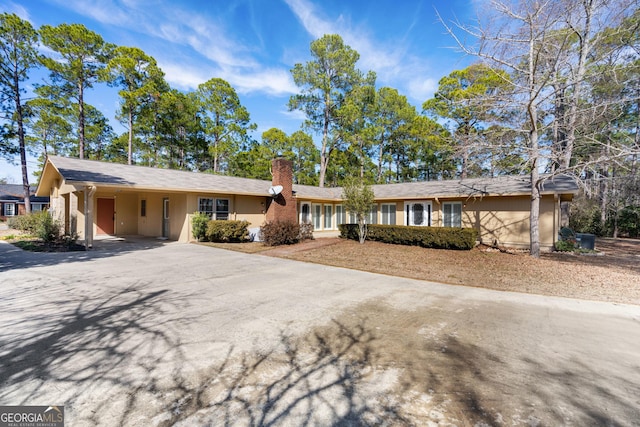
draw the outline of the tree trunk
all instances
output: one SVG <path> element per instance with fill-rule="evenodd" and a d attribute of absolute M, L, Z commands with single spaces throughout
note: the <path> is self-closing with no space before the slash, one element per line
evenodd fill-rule
<path fill-rule="evenodd" d="M 128 165 L 132 165 L 132 152 L 133 130 L 133 116 L 131 107 L 129 107 L 128 120 L 129 129 L 128 140 Z"/>
<path fill-rule="evenodd" d="M 23 189 L 23 194 L 25 206 L 25 214 L 31 214 L 30 193 L 30 188 L 27 165 L 24 127 L 23 118 L 23 113 L 21 104 L 20 91 L 16 89 L 15 98 L 18 130 L 19 148 L 20 154 Z M 14 74 L 14 80 L 15 88 L 19 88 L 18 74 Z"/>
<path fill-rule="evenodd" d="M 383 165 L 384 143 L 384 137 L 382 137 L 380 143 L 379 147 L 378 160 L 377 174 L 376 181 L 378 183 L 382 183 L 382 171 Z"/>
<path fill-rule="evenodd" d="M 83 83 L 81 80 L 78 84 L 78 103 L 79 107 L 78 116 L 78 133 L 79 155 L 79 159 L 84 159 L 85 143 L 85 116 L 84 112 L 83 89 Z"/>
<path fill-rule="evenodd" d="M 529 43 L 528 68 L 529 73 L 528 78 L 529 88 L 527 110 L 529 121 L 530 164 L 531 170 L 530 174 L 531 178 L 531 194 L 530 217 L 530 255 L 539 259 L 540 253 L 539 228 L 540 199 L 538 161 L 539 160 L 538 121 L 538 112 L 535 102 L 537 98 L 536 75 L 536 59 L 535 40 L 532 36 Z"/>
<path fill-rule="evenodd" d="M 561 168 L 567 168 L 570 166 L 576 138 L 575 133 L 578 114 L 578 106 L 581 100 L 582 94 L 582 85 L 586 70 L 587 57 L 591 49 L 591 25 L 594 6 L 594 0 L 584 0 L 582 3 L 585 9 L 585 24 L 583 32 L 574 31 L 579 38 L 579 54 L 577 70 L 573 82 L 573 89 L 570 104 L 569 115 L 567 123 L 566 136 L 566 143 L 561 162 Z"/>
<path fill-rule="evenodd" d="M 325 95 L 325 104 L 324 111 L 323 130 L 322 143 L 320 163 L 319 186 L 321 188 L 325 186 L 326 172 L 328 164 L 329 158 L 329 151 L 328 147 L 329 143 L 328 139 L 329 125 L 330 118 L 329 117 L 329 105 L 330 99 L 328 95 Z"/>

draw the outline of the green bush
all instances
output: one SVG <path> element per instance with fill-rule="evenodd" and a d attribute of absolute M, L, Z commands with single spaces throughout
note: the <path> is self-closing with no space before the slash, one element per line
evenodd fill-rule
<path fill-rule="evenodd" d="M 22 215 L 11 217 L 8 221 L 8 225 L 10 228 L 17 229 L 32 235 L 36 235 L 38 228 L 44 219 L 51 216 L 47 212 L 41 211 L 42 212 L 37 212 L 26 215 Z"/>
<path fill-rule="evenodd" d="M 260 227 L 261 236 L 264 243 L 269 246 L 273 246 L 294 244 L 299 242 L 301 233 L 300 226 L 297 222 L 276 221 L 267 223 Z"/>
<path fill-rule="evenodd" d="M 569 240 L 560 240 L 555 243 L 555 249 L 556 251 L 565 252 L 571 252 L 575 251 L 576 247 L 576 245 L 575 241 Z"/>
<path fill-rule="evenodd" d="M 367 240 L 377 241 L 385 243 L 419 246 L 427 248 L 467 250 L 472 249 L 475 245 L 477 237 L 477 230 L 470 228 L 429 227 L 386 225 L 369 224 L 368 229 Z M 354 240 L 358 240 L 358 224 L 343 224 L 338 226 L 342 237 Z"/>
<path fill-rule="evenodd" d="M 247 221 L 225 220 L 212 220 L 207 223 L 206 237 L 209 241 L 214 242 L 234 242 L 234 243 L 247 241 L 249 237 L 248 227 L 250 223 Z"/>
<path fill-rule="evenodd" d="M 8 224 L 11 228 L 19 230 L 35 236 L 41 240 L 48 243 L 56 241 L 60 236 L 60 226 L 51 216 L 47 211 L 41 211 L 26 215 L 22 215 L 11 218 L 8 222 Z"/>
<path fill-rule="evenodd" d="M 627 206 L 621 210 L 618 215 L 618 228 L 620 233 L 629 237 L 636 238 L 640 236 L 640 206 Z"/>
<path fill-rule="evenodd" d="M 210 216 L 206 213 L 200 212 L 196 212 L 192 217 L 192 232 L 194 237 L 199 241 L 207 237 L 207 231 L 208 223 L 210 220 Z"/>
<path fill-rule="evenodd" d="M 39 239 L 46 243 L 52 243 L 57 241 L 60 237 L 60 227 L 58 223 L 47 213 L 43 212 L 39 219 L 35 234 Z"/>

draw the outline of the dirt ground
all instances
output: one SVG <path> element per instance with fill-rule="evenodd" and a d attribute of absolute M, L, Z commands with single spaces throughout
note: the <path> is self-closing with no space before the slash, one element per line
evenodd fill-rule
<path fill-rule="evenodd" d="M 335 238 L 321 239 L 287 247 L 279 247 L 260 252 L 267 255 L 379 273 L 444 283 L 508 291 L 640 305 L 640 240 L 600 238 L 596 243 L 598 254 L 572 254 L 557 252 L 543 254 L 539 260 L 531 257 L 525 252 L 502 252 L 493 248 L 479 247 L 469 251 L 451 251 L 369 242 L 362 245 L 356 242 Z"/>

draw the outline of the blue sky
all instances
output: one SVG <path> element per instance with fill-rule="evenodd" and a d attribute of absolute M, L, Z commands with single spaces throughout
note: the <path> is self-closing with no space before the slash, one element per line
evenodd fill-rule
<path fill-rule="evenodd" d="M 157 60 L 171 86 L 182 91 L 193 91 L 198 85 L 214 77 L 225 79 L 234 87 L 258 128 L 254 136 L 257 140 L 265 130 L 275 126 L 290 134 L 299 129 L 304 118 L 297 112 L 288 112 L 287 107 L 288 98 L 298 91 L 289 72 L 295 63 L 310 61 L 309 45 L 314 40 L 330 33 L 340 34 L 346 43 L 360 53 L 358 68 L 365 72 L 371 70 L 377 72 L 377 85 L 395 88 L 420 110 L 422 103 L 432 95 L 440 78 L 469 64 L 472 60 L 453 49 L 454 43 L 438 21 L 437 12 L 447 21 L 455 19 L 466 22 L 474 18 L 476 0 L 445 0 L 423 1 L 401 0 L 206 0 L 199 1 L 139 0 L 38 0 L 12 1 L 0 0 L 0 11 L 17 14 L 37 28 L 44 24 L 79 23 L 98 33 L 107 41 L 118 45 L 139 47 Z M 101 86 L 87 92 L 87 101 L 101 110 L 118 133 L 124 131 L 115 118 L 118 101 L 116 90 Z M 21 184 L 20 169 L 0 160 L 0 176 Z M 30 173 L 38 167 L 34 159 L 29 160 Z M 47 74 L 41 71 L 33 80 L 38 83 Z"/>

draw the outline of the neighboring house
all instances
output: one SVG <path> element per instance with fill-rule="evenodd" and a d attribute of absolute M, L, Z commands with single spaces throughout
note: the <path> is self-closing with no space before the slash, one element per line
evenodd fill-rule
<path fill-rule="evenodd" d="M 0 219 L 5 220 L 11 217 L 19 215 L 24 215 L 26 211 L 23 186 L 16 184 L 0 184 Z M 49 196 L 39 197 L 35 197 L 36 187 L 32 185 L 31 190 L 30 199 L 31 211 L 34 212 L 43 210 L 49 207 Z"/>
<path fill-rule="evenodd" d="M 214 219 L 248 220 L 253 228 L 274 220 L 295 220 L 313 223 L 315 232 L 336 231 L 339 224 L 353 222 L 344 208 L 341 188 L 323 188 L 292 184 L 291 163 L 283 159 L 273 160 L 273 181 L 269 181 L 101 162 L 49 156 L 45 164 L 37 192 L 38 196 L 51 196 L 51 213 L 64 224 L 66 231 L 74 231 L 90 245 L 94 235 L 137 235 L 162 237 L 183 242 L 192 241 L 190 217 L 195 211 L 206 212 Z M 529 247 L 530 186 L 528 177 L 487 178 L 372 185 L 376 200 L 369 216 L 369 223 L 442 227 L 472 227 L 478 229 L 481 243 L 518 247 Z M 549 249 L 554 246 L 560 226 L 560 203 L 572 200 L 578 189 L 574 180 L 567 176 L 556 176 L 545 181 L 541 199 L 539 224 L 541 247 Z M 269 190 L 276 185 L 283 186 L 282 192 L 273 198 Z"/>

